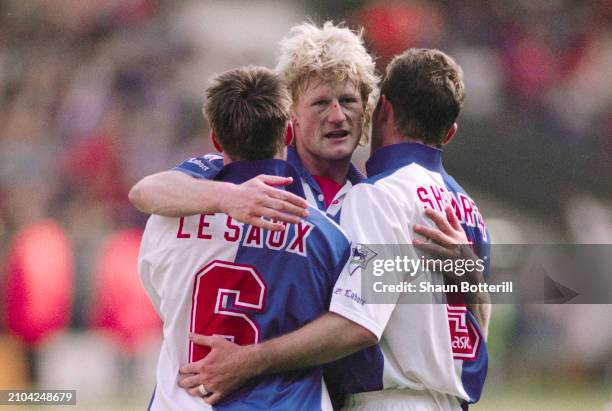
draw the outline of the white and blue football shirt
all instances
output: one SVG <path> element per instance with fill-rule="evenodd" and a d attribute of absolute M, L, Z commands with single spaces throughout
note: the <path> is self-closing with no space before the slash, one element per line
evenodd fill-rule
<path fill-rule="evenodd" d="M 363 372 L 362 363 L 382 363 L 382 354 L 378 345 L 361 351 L 350 356 L 324 366 L 325 381 L 335 403 L 340 403 L 342 394 L 381 389 L 380 380 L 382 373 L 382 368 L 373 368 L 368 373 Z M 300 195 L 307 200 L 310 206 L 326 213 L 329 217 L 338 223 L 341 213 L 341 207 L 348 191 L 355 185 L 363 181 L 365 177 L 360 173 L 354 165 L 350 164 L 346 183 L 337 193 L 326 210 L 323 192 L 310 172 L 303 165 L 294 146 L 288 146 L 287 151 L 287 162 L 291 164 L 298 173 L 303 191 Z M 223 166 L 223 157 L 219 154 L 212 153 L 186 160 L 173 169 L 199 179 L 213 179 Z M 299 180 L 294 178 L 294 185 Z"/>
<path fill-rule="evenodd" d="M 191 344 L 188 338 L 189 331 L 206 335 L 219 335 L 239 344 L 257 343 L 293 331 L 327 311 L 335 281 L 350 255 L 350 243 L 340 228 L 322 212 L 310 207 L 310 215 L 297 225 L 288 225 L 284 232 L 271 232 L 241 223 L 222 213 L 197 215 L 181 218 L 149 217 L 143 238 L 139 259 L 139 271 L 143 284 L 163 322 L 164 339 L 157 369 L 157 385 L 151 405 L 152 410 L 201 410 L 212 409 L 201 398 L 193 397 L 177 385 L 178 370 L 181 365 L 204 357 L 208 352 L 207 348 Z M 331 406 L 322 377 L 322 367 L 308 369 L 259 378 L 223 400 L 214 410 L 329 410 Z M 208 178 L 239 184 L 260 174 L 294 176 L 294 183 L 286 188 L 298 195 L 304 195 L 295 169 L 289 163 L 279 160 L 236 162 L 209 172 Z"/>
<path fill-rule="evenodd" d="M 310 205 L 324 212 L 336 222 L 339 220 L 341 207 L 345 197 L 349 190 L 356 184 L 362 181 L 364 177 L 353 164 L 349 164 L 349 171 L 347 177 L 347 181 L 336 194 L 328 207 L 326 209 L 324 195 L 319 185 L 308 170 L 303 166 L 294 146 L 287 146 L 287 161 L 297 170 L 303 189 L 303 197 L 307 200 Z M 191 158 L 183 162 L 173 169 L 182 172 L 196 178 L 206 178 L 210 179 L 219 169 L 223 167 L 223 157 L 219 154 L 208 154 L 203 156 Z"/>
<path fill-rule="evenodd" d="M 449 407 L 433 407 L 442 410 L 467 408 L 467 404 L 478 400 L 481 394 L 487 370 L 488 357 L 485 342 L 475 319 L 465 306 L 449 297 L 445 304 L 369 304 L 363 297 L 361 291 L 361 271 L 344 270 L 340 276 L 332 300 L 330 310 L 350 319 L 368 329 L 379 337 L 384 358 L 363 359 L 356 367 L 360 367 L 363 372 L 380 379 L 372 385 L 378 389 L 402 389 L 434 392 L 448 396 Z M 413 143 L 402 143 L 381 148 L 372 155 L 366 165 L 369 178 L 351 190 L 344 201 L 340 223 L 354 244 L 412 244 L 414 224 L 433 225 L 424 215 L 424 209 L 430 207 L 442 212 L 447 204 L 451 204 L 475 251 L 488 267 L 490 240 L 484 221 L 475 203 L 442 167 L 442 151 L 425 145 Z M 372 390 L 357 387 L 356 392 Z M 433 277 L 442 274 L 430 273 Z"/>

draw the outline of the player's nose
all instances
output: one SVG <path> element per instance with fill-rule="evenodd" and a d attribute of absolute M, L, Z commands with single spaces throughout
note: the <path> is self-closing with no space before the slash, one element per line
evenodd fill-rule
<path fill-rule="evenodd" d="M 339 123 L 345 121 L 347 117 L 346 116 L 342 107 L 338 101 L 336 100 L 335 100 L 331 103 L 328 116 L 328 121 L 334 123 Z"/>

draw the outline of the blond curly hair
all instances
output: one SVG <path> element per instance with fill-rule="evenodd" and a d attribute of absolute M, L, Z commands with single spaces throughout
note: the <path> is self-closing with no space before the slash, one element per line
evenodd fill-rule
<path fill-rule="evenodd" d="M 363 29 L 356 32 L 351 30 L 343 25 L 335 25 L 330 20 L 319 27 L 312 23 L 302 23 L 291 28 L 289 34 L 280 42 L 281 54 L 275 70 L 285 82 L 295 105 L 303 92 L 309 78 L 314 75 L 326 82 L 340 82 L 351 81 L 359 88 L 364 105 L 364 116 L 360 143 L 364 145 L 368 141 L 373 111 L 377 101 L 379 92 L 378 86 L 379 78 L 376 74 L 374 61 L 365 48 L 363 40 Z"/>

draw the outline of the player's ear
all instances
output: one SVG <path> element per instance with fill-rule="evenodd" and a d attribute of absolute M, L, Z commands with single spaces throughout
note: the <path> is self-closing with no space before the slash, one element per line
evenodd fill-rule
<path fill-rule="evenodd" d="M 384 94 L 380 96 L 380 97 L 374 112 L 375 114 L 375 120 L 378 121 L 384 120 L 388 114 L 389 102 L 385 95 Z"/>
<path fill-rule="evenodd" d="M 447 133 L 446 137 L 444 139 L 441 144 L 444 146 L 448 144 L 452 139 L 455 135 L 457 131 L 458 127 L 457 123 L 455 121 Z"/>
<path fill-rule="evenodd" d="M 291 121 L 293 126 L 298 127 L 299 127 L 299 121 L 297 117 L 297 116 L 293 110 L 292 109 L 290 116 L 290 121 Z"/>
<path fill-rule="evenodd" d="M 223 152 L 223 150 L 217 139 L 217 137 L 216 133 L 212 128 L 210 131 L 210 138 L 213 145 L 215 149 L 219 152 Z"/>
<path fill-rule="evenodd" d="M 290 145 L 293 140 L 294 137 L 293 126 L 291 121 L 290 120 L 287 124 L 287 126 L 285 138 L 285 143 L 284 141 L 285 146 L 286 146 Z"/>
<path fill-rule="evenodd" d="M 393 106 L 386 96 L 384 94 L 380 96 L 377 108 L 376 116 L 375 120 L 380 124 L 387 123 L 394 124 L 394 111 Z"/>

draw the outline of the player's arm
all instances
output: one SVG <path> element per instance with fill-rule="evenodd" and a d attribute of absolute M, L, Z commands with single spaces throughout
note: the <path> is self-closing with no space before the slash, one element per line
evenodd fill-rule
<path fill-rule="evenodd" d="M 418 224 L 413 227 L 415 232 L 433 241 L 433 243 L 428 243 L 415 238 L 413 242 L 415 246 L 432 255 L 442 258 L 464 259 L 477 260 L 477 256 L 469 245 L 468 240 L 451 206 L 447 206 L 443 215 L 430 208 L 425 209 L 426 216 L 434 222 L 437 228 L 428 227 Z M 465 293 L 466 305 L 476 319 L 486 341 L 490 321 L 491 311 L 490 296 L 486 291 L 476 293 Z M 484 283 L 484 272 L 474 270 L 461 277 L 462 281 L 468 281 L 473 284 Z M 459 277 L 452 273 L 443 272 L 453 281 L 457 281 Z"/>
<path fill-rule="evenodd" d="M 289 192 L 274 188 L 291 184 L 292 177 L 260 175 L 240 185 L 203 179 L 197 179 L 174 169 L 147 176 L 134 185 L 129 193 L 129 200 L 139 210 L 147 213 L 173 217 L 207 213 L 222 212 L 242 222 L 267 229 L 278 230 L 283 228 L 282 223 L 274 223 L 260 218 L 264 217 L 287 223 L 297 223 L 307 215 L 307 204 L 306 200 Z"/>
<path fill-rule="evenodd" d="M 215 403 L 247 380 L 263 373 L 278 372 L 321 364 L 332 361 L 374 344 L 378 341 L 394 308 L 395 304 L 359 304 L 354 299 L 361 301 L 361 270 L 351 272 L 351 260 L 347 259 L 333 289 L 351 290 L 353 297 L 349 298 L 343 293 L 333 294 L 329 313 L 293 332 L 256 346 L 238 347 L 219 338 L 209 337 L 196 337 L 199 342 L 211 346 L 212 351 L 201 361 L 181 367 L 180 372 L 193 374 L 181 379 L 179 384 L 194 395 L 200 395 L 197 387 L 201 384 L 214 394 L 207 399 L 210 404 Z M 343 206 L 341 225 L 354 242 L 383 244 L 387 242 L 395 244 L 406 244 L 407 240 L 398 236 L 406 231 L 407 224 L 398 216 L 397 204 L 389 197 L 380 192 L 374 187 L 357 185 L 348 193 Z M 356 223 L 369 220 L 368 225 Z"/>
<path fill-rule="evenodd" d="M 145 213 L 162 215 L 168 217 L 177 217 L 210 212 L 221 211 L 222 197 L 228 193 L 224 192 L 231 184 L 220 182 L 197 179 L 189 176 L 180 171 L 170 170 L 146 176 L 134 185 L 129 192 L 129 200 L 137 209 Z"/>
<path fill-rule="evenodd" d="M 365 328 L 335 313 L 327 313 L 296 331 L 259 344 L 239 346 L 219 337 L 196 335 L 191 337 L 195 343 L 211 347 L 211 352 L 202 360 L 182 366 L 180 371 L 185 376 L 178 382 L 181 387 L 188 389 L 191 395 L 199 396 L 198 385 L 203 384 L 209 392 L 214 393 L 206 399 L 209 404 L 214 404 L 252 378 L 262 375 L 282 372 L 320 365 L 343 357 L 376 343 L 378 339 L 375 335 Z"/>

